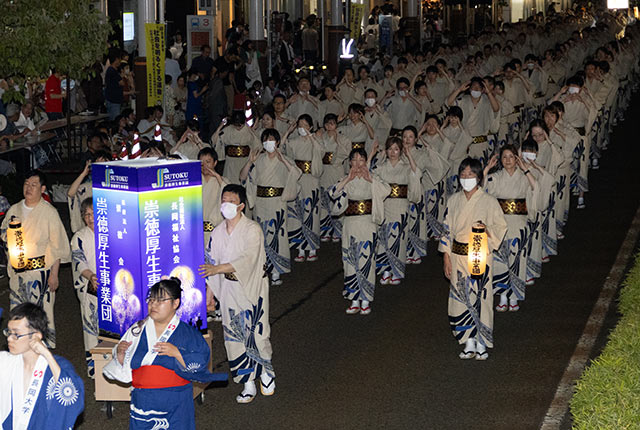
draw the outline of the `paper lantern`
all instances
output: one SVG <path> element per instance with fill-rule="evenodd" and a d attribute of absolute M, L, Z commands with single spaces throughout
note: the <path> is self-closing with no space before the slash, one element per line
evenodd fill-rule
<path fill-rule="evenodd" d="M 9 254 L 10 265 L 16 270 L 21 270 L 25 268 L 26 262 L 24 238 L 24 234 L 20 220 L 16 217 L 12 217 L 7 230 L 7 243 Z"/>
<path fill-rule="evenodd" d="M 485 227 L 481 224 L 473 224 L 468 245 L 468 268 L 471 276 L 482 276 L 485 272 L 487 263 L 488 247 L 488 238 Z"/>

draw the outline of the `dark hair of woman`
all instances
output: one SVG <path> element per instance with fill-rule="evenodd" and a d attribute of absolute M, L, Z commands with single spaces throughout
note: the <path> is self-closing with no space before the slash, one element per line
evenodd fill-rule
<path fill-rule="evenodd" d="M 390 149 L 393 145 L 397 145 L 399 149 L 402 149 L 402 140 L 399 138 L 395 136 L 388 138 L 385 144 L 385 150 L 386 150 Z"/>
<path fill-rule="evenodd" d="M 412 126 L 407 126 L 402 129 L 402 134 L 403 136 L 405 132 L 408 131 L 412 132 L 415 138 L 419 137 L 418 136 L 418 133 L 416 127 Z"/>

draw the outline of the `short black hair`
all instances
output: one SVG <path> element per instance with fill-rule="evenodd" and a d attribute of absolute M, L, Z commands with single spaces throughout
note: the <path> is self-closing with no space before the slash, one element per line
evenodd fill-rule
<path fill-rule="evenodd" d="M 407 84 L 405 85 L 410 86 L 411 85 L 409 80 L 403 76 L 396 81 L 396 88 L 399 88 L 399 85 L 402 83 Z"/>
<path fill-rule="evenodd" d="M 213 148 L 209 147 L 204 147 L 198 152 L 197 157 L 199 160 L 202 156 L 209 155 L 216 163 L 218 160 L 218 156 L 216 152 Z"/>
<path fill-rule="evenodd" d="M 36 169 L 29 171 L 25 176 L 25 181 L 33 177 L 37 176 L 39 178 L 40 184 L 46 186 L 47 184 L 47 180 L 46 176 L 42 171 L 38 169 Z"/>
<path fill-rule="evenodd" d="M 348 159 L 349 159 L 350 162 L 356 156 L 354 155 L 359 155 L 363 157 L 366 161 L 367 157 L 367 153 L 365 149 L 363 148 L 355 148 L 350 151 Z"/>
<path fill-rule="evenodd" d="M 451 106 L 448 110 L 446 114 L 446 116 L 453 116 L 458 117 L 461 122 L 463 118 L 463 112 L 461 108 L 457 106 Z"/>
<path fill-rule="evenodd" d="M 147 293 L 147 299 L 157 299 L 169 296 L 173 300 L 180 299 L 180 303 L 178 306 L 179 309 L 181 302 L 181 293 L 182 295 L 181 281 L 176 277 L 172 277 L 168 279 L 164 279 L 156 283 L 151 287 L 149 289 Z"/>
<path fill-rule="evenodd" d="M 458 171 L 458 176 L 460 179 L 462 171 L 464 171 L 468 166 L 478 179 L 478 183 L 482 183 L 483 177 L 483 170 L 482 163 L 477 159 L 470 157 L 466 157 L 460 164 Z"/>
<path fill-rule="evenodd" d="M 338 116 L 332 113 L 329 113 L 325 115 L 323 119 L 323 125 L 328 123 L 330 121 L 334 121 L 337 125 L 338 120 Z"/>
<path fill-rule="evenodd" d="M 37 332 L 41 332 L 44 341 L 49 337 L 49 330 L 48 326 L 49 322 L 46 312 L 39 306 L 30 302 L 26 302 L 18 305 L 9 312 L 9 321 L 13 321 L 17 320 L 26 319 L 29 327 Z"/>
<path fill-rule="evenodd" d="M 98 160 L 99 158 L 103 158 L 108 161 L 112 160 L 112 154 L 105 150 L 99 150 L 94 153 L 92 157 L 92 161 L 94 162 Z"/>
<path fill-rule="evenodd" d="M 247 198 L 246 189 L 242 186 L 238 184 L 227 184 L 223 189 L 222 194 L 229 192 L 230 193 L 236 194 L 239 198 L 241 203 L 245 205 L 246 208 L 247 202 Z"/>
<path fill-rule="evenodd" d="M 522 152 L 533 151 L 537 153 L 539 149 L 537 142 L 530 137 L 523 141 L 521 148 Z"/>
<path fill-rule="evenodd" d="M 276 142 L 280 142 L 281 138 L 280 134 L 276 129 L 272 128 L 268 128 L 263 131 L 261 135 L 261 141 L 265 142 L 269 138 L 273 138 Z"/>

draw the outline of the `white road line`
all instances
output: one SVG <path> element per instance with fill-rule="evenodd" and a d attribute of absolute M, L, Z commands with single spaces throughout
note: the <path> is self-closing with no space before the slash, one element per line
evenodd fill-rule
<path fill-rule="evenodd" d="M 573 394 L 575 382 L 583 372 L 592 350 L 597 337 L 601 330 L 603 323 L 623 276 L 626 267 L 631 257 L 640 232 L 640 207 L 639 207 L 618 253 L 615 261 L 604 283 L 599 297 L 594 306 L 578 343 L 561 379 L 553 400 L 541 425 L 540 430 L 554 430 L 559 429 L 562 421 L 569 407 L 569 403 Z"/>

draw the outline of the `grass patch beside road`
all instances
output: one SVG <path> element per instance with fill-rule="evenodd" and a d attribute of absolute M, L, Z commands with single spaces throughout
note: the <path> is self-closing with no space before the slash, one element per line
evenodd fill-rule
<path fill-rule="evenodd" d="M 600 429 L 640 429 L 640 253 L 635 258 L 634 265 L 627 277 L 621 290 L 619 307 L 622 317 L 613 331 L 601 355 L 592 362 L 577 382 L 576 391 L 571 401 L 571 412 L 575 429 L 583 430 Z"/>

